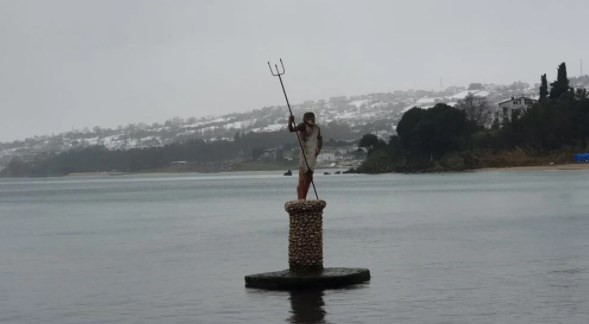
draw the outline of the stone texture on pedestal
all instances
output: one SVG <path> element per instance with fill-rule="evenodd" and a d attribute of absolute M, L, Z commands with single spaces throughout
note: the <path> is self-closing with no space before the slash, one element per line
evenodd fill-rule
<path fill-rule="evenodd" d="M 322 200 L 295 200 L 285 203 L 285 209 L 289 215 L 289 250 L 288 254 L 289 260 L 289 268 L 291 272 L 300 272 L 304 273 L 321 271 L 323 267 L 322 213 L 327 203 Z"/>

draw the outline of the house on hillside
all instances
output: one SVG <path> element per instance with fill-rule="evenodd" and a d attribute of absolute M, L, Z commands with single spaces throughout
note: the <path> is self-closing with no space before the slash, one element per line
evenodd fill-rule
<path fill-rule="evenodd" d="M 535 103 L 538 101 L 521 95 L 520 97 L 511 97 L 511 99 L 503 101 L 498 103 L 497 118 L 500 123 L 510 122 L 514 116 L 520 116 Z"/>
<path fill-rule="evenodd" d="M 325 147 L 320 153 L 317 157 L 317 163 L 321 165 L 323 165 L 333 163 L 338 161 L 338 152 L 336 148 Z"/>

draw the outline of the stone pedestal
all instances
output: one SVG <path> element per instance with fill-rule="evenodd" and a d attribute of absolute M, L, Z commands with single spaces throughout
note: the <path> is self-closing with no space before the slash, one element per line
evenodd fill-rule
<path fill-rule="evenodd" d="M 297 200 L 285 203 L 285 209 L 289 215 L 289 248 L 288 252 L 289 260 L 289 270 L 295 272 L 317 272 L 323 270 L 323 265 L 322 212 L 326 205 L 325 201 L 321 200 Z"/>
<path fill-rule="evenodd" d="M 245 276 L 246 287 L 276 290 L 318 289 L 339 288 L 360 283 L 370 280 L 370 273 L 368 269 L 360 268 L 323 268 L 323 244 L 322 213 L 327 203 L 322 200 L 294 200 L 286 203 L 285 208 L 289 215 L 289 248 L 288 252 L 289 270 L 262 273 Z"/>

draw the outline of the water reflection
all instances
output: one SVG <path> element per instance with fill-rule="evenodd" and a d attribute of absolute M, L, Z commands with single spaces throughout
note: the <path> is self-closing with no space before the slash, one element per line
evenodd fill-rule
<path fill-rule="evenodd" d="M 300 324 L 325 323 L 325 317 L 326 313 L 324 309 L 324 303 L 323 299 L 324 293 L 322 290 L 300 290 L 298 291 L 290 291 L 291 312 L 292 314 L 288 320 L 289 323 Z"/>

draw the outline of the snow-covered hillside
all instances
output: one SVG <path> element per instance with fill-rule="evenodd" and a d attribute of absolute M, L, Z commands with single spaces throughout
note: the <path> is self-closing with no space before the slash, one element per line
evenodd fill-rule
<path fill-rule="evenodd" d="M 166 121 L 162 124 L 132 124 L 116 129 L 95 128 L 75 131 L 49 136 L 37 136 L 20 141 L 8 143 L 0 143 L 0 169 L 8 164 L 11 159 L 15 157 L 25 160 L 29 160 L 40 154 L 57 153 L 74 148 L 95 145 L 102 145 L 112 150 L 118 149 L 123 150 L 146 147 L 161 146 L 174 142 L 198 139 L 206 141 L 231 140 L 236 136 L 251 132 L 274 132 L 287 128 L 288 109 L 284 106 L 271 106 L 243 113 L 237 113 L 220 116 L 182 119 L 176 118 Z M 431 108 L 439 102 L 454 105 L 469 93 L 488 98 L 491 104 L 512 96 L 533 95 L 538 91 L 520 82 L 509 86 L 485 85 L 479 89 L 468 90 L 458 87 L 454 87 L 441 91 L 412 90 L 370 94 L 350 97 L 334 97 L 327 100 L 307 101 L 293 106 L 293 110 L 298 122 L 305 111 L 312 111 L 316 113 L 318 123 L 323 124 L 335 123 L 349 126 L 358 138 L 369 132 L 377 134 L 381 137 L 386 138 L 393 134 L 396 125 L 404 112 L 413 107 Z"/>

